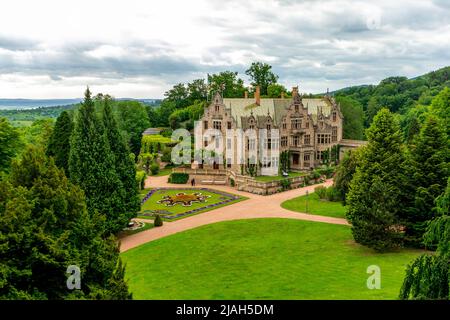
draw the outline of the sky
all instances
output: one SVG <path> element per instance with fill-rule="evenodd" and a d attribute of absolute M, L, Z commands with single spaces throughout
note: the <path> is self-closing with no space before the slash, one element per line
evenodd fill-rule
<path fill-rule="evenodd" d="M 163 0 L 146 1 L 142 0 L 38 0 L 2 0 L 0 7 L 0 98 L 74 98 L 82 96 L 85 87 L 89 85 L 94 93 L 108 93 L 116 97 L 141 98 L 163 98 L 165 92 L 177 83 L 206 77 L 207 73 L 214 73 L 227 70 L 236 71 L 249 84 L 245 71 L 254 60 L 269 63 L 279 77 L 279 82 L 289 88 L 298 85 L 301 92 L 318 93 L 354 85 L 375 84 L 386 77 L 398 75 L 412 77 L 450 65 L 450 1 L 382 0 L 375 3 L 359 0 L 300 1 L 290 0 L 195 0 L 185 1 Z"/>

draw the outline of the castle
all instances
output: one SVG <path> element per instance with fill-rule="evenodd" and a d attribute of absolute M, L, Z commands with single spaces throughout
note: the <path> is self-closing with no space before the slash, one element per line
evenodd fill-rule
<path fill-rule="evenodd" d="M 343 116 L 338 103 L 328 94 L 320 98 L 305 98 L 300 95 L 296 86 L 292 89 L 292 97 L 287 98 L 282 95 L 280 98 L 261 98 L 259 87 L 256 87 L 254 98 L 249 98 L 246 93 L 244 98 L 224 98 L 217 92 L 200 120 L 203 130 L 212 129 L 220 130 L 223 136 L 226 136 L 226 131 L 230 129 L 255 130 L 256 136 L 261 129 L 266 129 L 269 134 L 263 143 L 255 143 L 250 136 L 245 139 L 244 153 L 244 159 L 248 159 L 250 153 L 256 154 L 258 159 L 261 159 L 257 175 L 277 175 L 279 170 L 272 170 L 280 165 L 279 154 L 288 151 L 289 170 L 296 171 L 311 170 L 329 159 L 333 147 L 337 147 L 343 141 Z M 225 157 L 225 168 L 239 174 L 243 174 L 243 167 L 248 166 L 246 162 L 239 164 L 236 158 Z M 194 162 L 192 168 L 213 168 L 220 169 L 218 163 L 206 164 Z M 228 136 L 223 144 L 226 150 L 237 146 Z M 269 136 L 271 129 L 278 129 L 278 137 Z M 207 147 L 209 142 L 205 141 L 203 147 Z M 259 156 L 264 150 L 265 156 Z M 237 152 L 233 152 L 233 156 L 237 157 Z"/>

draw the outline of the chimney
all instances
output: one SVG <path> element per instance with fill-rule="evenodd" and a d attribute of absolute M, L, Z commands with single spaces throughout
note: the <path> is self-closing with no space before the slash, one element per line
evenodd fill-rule
<path fill-rule="evenodd" d="M 255 99 L 256 106 L 257 104 L 259 107 L 260 103 L 260 87 L 258 86 L 256 86 L 254 95 Z"/>
<path fill-rule="evenodd" d="M 293 87 L 292 90 L 292 97 L 299 95 L 298 94 L 298 87 Z"/>
<path fill-rule="evenodd" d="M 244 98 L 247 99 L 248 99 L 248 93 L 247 89 L 244 93 Z"/>
<path fill-rule="evenodd" d="M 285 94 L 282 90 L 281 95 L 281 99 L 284 99 L 285 95 Z"/>

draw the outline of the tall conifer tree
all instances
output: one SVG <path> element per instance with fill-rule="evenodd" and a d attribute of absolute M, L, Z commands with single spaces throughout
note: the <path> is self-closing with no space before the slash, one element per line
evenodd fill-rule
<path fill-rule="evenodd" d="M 134 217 L 140 208 L 140 202 L 136 180 L 136 168 L 134 162 L 130 156 L 130 151 L 127 146 L 127 144 L 121 135 L 115 118 L 113 114 L 109 99 L 105 97 L 104 101 L 103 116 L 103 121 L 111 152 L 114 156 L 115 164 L 115 168 L 118 176 L 122 183 L 124 190 L 123 195 L 124 193 L 123 205 L 127 214 L 130 219 Z"/>
<path fill-rule="evenodd" d="M 352 225 L 352 232 L 356 242 L 366 245 L 380 251 L 401 245 L 401 239 L 400 229 L 398 224 L 402 209 L 402 196 L 401 185 L 403 178 L 403 166 L 405 160 L 400 129 L 394 115 L 384 108 L 375 116 L 371 127 L 367 130 L 368 144 L 364 149 L 361 154 L 356 171 L 350 185 L 347 201 L 349 208 L 347 216 Z"/>
<path fill-rule="evenodd" d="M 70 179 L 85 191 L 88 209 L 91 215 L 97 212 L 105 216 L 105 233 L 115 233 L 121 230 L 129 221 L 123 201 L 125 196 L 123 186 L 116 172 L 114 156 L 111 151 L 108 140 L 102 121 L 97 117 L 94 104 L 89 87 L 86 91 L 84 100 L 78 111 L 71 140 L 71 146 L 69 162 Z"/>
<path fill-rule="evenodd" d="M 60 168 L 64 169 L 67 176 L 69 173 L 69 165 L 70 143 L 70 138 L 72 133 L 73 127 L 72 119 L 70 117 L 67 111 L 63 111 L 57 119 L 55 126 L 46 151 L 48 156 L 54 156 L 55 164 Z"/>

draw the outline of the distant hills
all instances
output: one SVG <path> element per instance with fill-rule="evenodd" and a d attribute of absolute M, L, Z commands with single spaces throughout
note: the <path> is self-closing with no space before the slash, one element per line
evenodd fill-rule
<path fill-rule="evenodd" d="M 80 98 L 76 98 L 74 99 L 0 99 L 0 110 L 14 110 L 31 109 L 40 108 L 55 107 L 72 105 L 80 103 L 83 100 Z M 139 101 L 146 104 L 153 105 L 159 103 L 160 99 L 150 99 L 152 98 L 145 99 L 119 98 L 118 100 L 132 100 Z"/>

